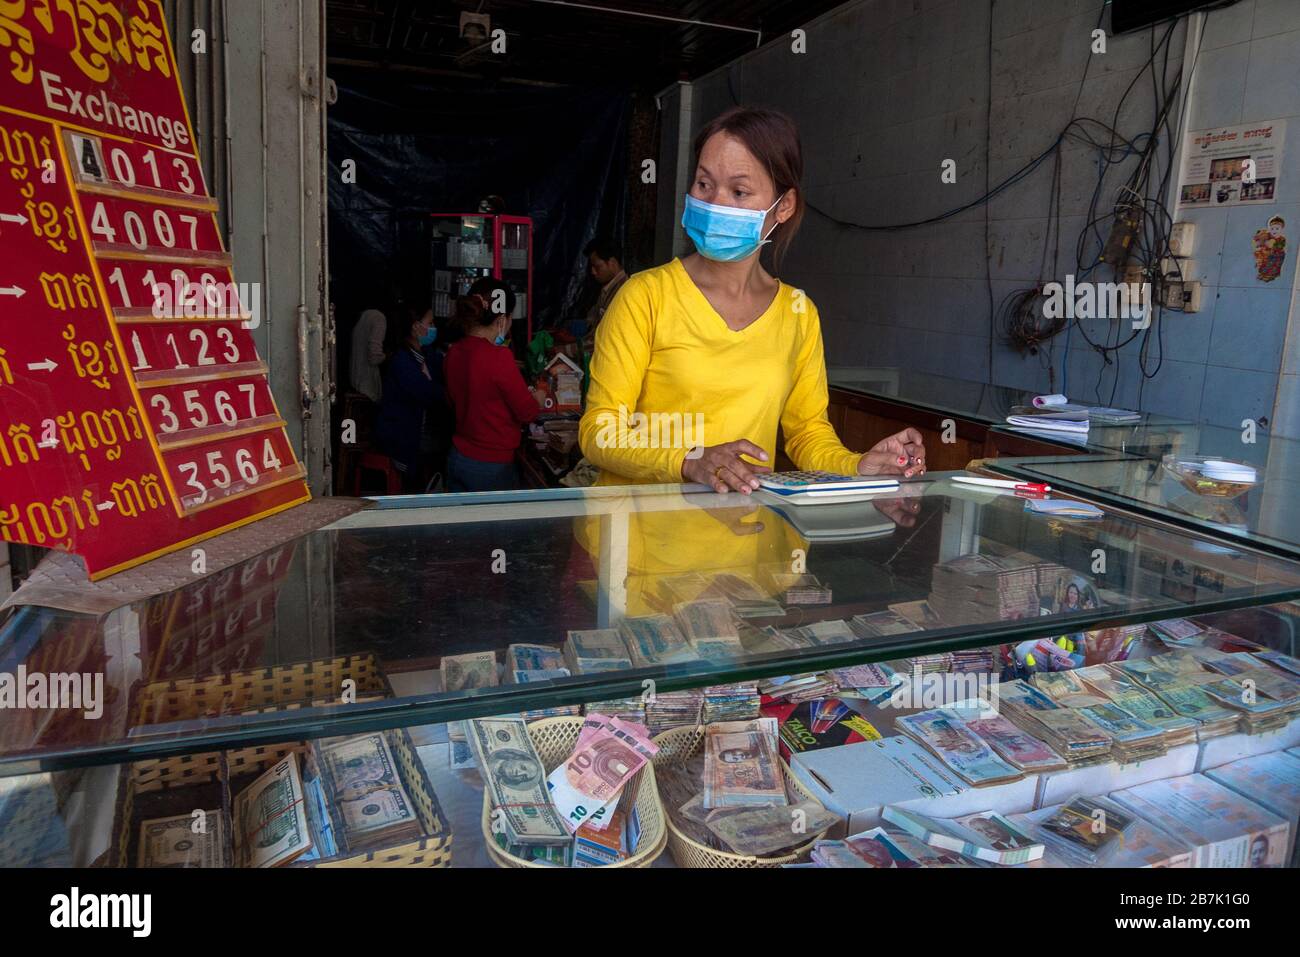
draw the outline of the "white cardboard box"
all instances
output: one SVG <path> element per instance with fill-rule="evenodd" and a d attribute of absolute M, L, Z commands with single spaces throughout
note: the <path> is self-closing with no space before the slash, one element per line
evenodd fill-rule
<path fill-rule="evenodd" d="M 1278 867 L 1286 865 L 1291 823 L 1200 773 L 1172 779 L 1156 781 L 1112 793 L 1111 798 L 1153 824 L 1194 847 L 1193 867 Z"/>
<path fill-rule="evenodd" d="M 971 788 L 921 745 L 902 735 L 794 755 L 791 767 L 794 774 L 826 808 L 841 817 L 844 833 L 853 834 L 880 825 L 883 807 L 892 804 L 937 817 L 951 817 L 988 810 L 1009 813 L 1031 809 L 1037 781 L 1032 776 L 1016 782 L 984 788 Z"/>
<path fill-rule="evenodd" d="M 1202 771 L 1248 757 L 1294 747 L 1300 744 L 1300 717 L 1284 727 L 1264 734 L 1252 735 L 1240 732 L 1208 740 L 1202 744 L 1197 770 Z"/>
<path fill-rule="evenodd" d="M 1124 765 L 1114 762 L 1079 768 L 1070 768 L 1041 774 L 1035 809 L 1063 803 L 1077 794 L 1087 796 L 1102 795 L 1163 778 L 1178 777 L 1196 772 L 1199 747 L 1195 742 L 1172 748 L 1164 756 Z"/>

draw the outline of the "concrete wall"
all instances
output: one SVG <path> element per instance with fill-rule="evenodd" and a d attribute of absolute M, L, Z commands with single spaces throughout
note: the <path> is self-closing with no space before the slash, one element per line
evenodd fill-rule
<path fill-rule="evenodd" d="M 795 54 L 784 37 L 693 84 L 691 129 L 737 101 L 785 109 L 798 119 L 805 140 L 807 197 L 813 205 L 841 220 L 873 225 L 912 222 L 960 206 L 985 192 L 987 130 L 990 182 L 997 183 L 1047 147 L 1073 112 L 1112 121 L 1116 102 L 1150 55 L 1151 31 L 1109 39 L 1106 54 L 1093 55 L 1088 46 L 1101 4 L 1092 0 L 856 0 L 807 25 L 807 54 Z M 1300 5 L 1290 0 L 1247 0 L 1209 15 L 1194 77 L 1185 129 L 1290 117 L 1282 196 L 1276 206 L 1188 213 L 1200 225 L 1195 259 L 1206 287 L 1202 312 L 1188 316 L 1165 313 L 1165 365 L 1153 380 L 1142 381 L 1135 342 L 1110 366 L 1074 332 L 1058 338 L 1044 354 L 1024 357 L 994 335 L 992 369 L 995 382 L 1038 390 L 1067 388 L 1075 398 L 1114 403 L 1235 426 L 1245 417 L 1271 418 L 1296 273 L 1292 254 L 1281 279 L 1267 286 L 1255 280 L 1250 237 L 1275 212 L 1300 227 Z M 995 307 L 1011 291 L 1073 272 L 1074 249 L 1097 178 L 1096 150 L 1069 143 L 1062 151 L 1060 267 L 1041 272 L 1052 170 L 1051 161 L 992 201 L 937 224 L 889 233 L 844 229 L 812 211 L 781 277 L 808 290 L 821 309 L 828 351 L 837 364 L 898 365 L 983 381 L 989 373 L 991 295 Z M 1154 98 L 1149 78 L 1138 82 L 1118 120 L 1119 131 L 1131 136 L 1151 126 Z M 1169 76 L 1181 70 L 1187 24 L 1184 19 L 1172 37 Z M 1098 209 L 1107 210 L 1131 165 L 1111 171 Z M 1284 384 L 1300 377 L 1300 341 L 1292 349 Z M 957 183 L 941 184 L 940 165 L 949 157 L 957 162 Z M 1086 327 L 1096 342 L 1115 330 L 1099 320 Z"/>
<path fill-rule="evenodd" d="M 330 494 L 329 400 L 331 395 L 332 331 L 327 324 L 326 245 L 323 190 L 324 158 L 324 0 L 163 0 L 210 192 L 221 202 L 220 222 L 233 257 L 236 282 L 260 283 L 262 322 L 253 334 L 270 372 L 270 385 L 291 440 L 306 467 L 314 495 Z M 332 542 L 320 535 L 303 541 L 277 600 L 277 653 L 284 660 L 332 654 Z M 194 30 L 205 31 L 207 52 L 194 53 L 191 42 Z"/>

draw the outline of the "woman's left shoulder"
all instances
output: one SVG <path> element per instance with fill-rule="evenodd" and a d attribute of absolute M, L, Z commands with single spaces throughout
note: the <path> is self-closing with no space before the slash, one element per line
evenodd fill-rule
<path fill-rule="evenodd" d="M 816 305 L 811 296 L 803 288 L 781 281 L 778 295 L 783 307 L 783 311 L 800 321 L 800 325 L 813 326 L 819 323 L 819 313 Z"/>

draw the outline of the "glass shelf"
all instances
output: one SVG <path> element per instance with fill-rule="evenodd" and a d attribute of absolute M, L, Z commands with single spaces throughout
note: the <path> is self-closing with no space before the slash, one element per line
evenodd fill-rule
<path fill-rule="evenodd" d="M 0 776 L 453 721 L 682 689 L 996 644 L 1300 599 L 1300 564 L 1115 511 L 1096 521 L 1062 521 L 1026 512 L 1021 498 L 960 487 L 935 475 L 868 502 L 796 509 L 676 486 L 424 497 L 389 501 L 190 587 L 95 618 L 46 609 L 11 611 L 0 629 L 1 672 L 104 674 L 104 714 L 93 721 L 69 712 L 9 712 L 0 726 Z M 615 627 L 625 618 L 669 613 L 690 582 L 709 584 L 724 575 L 741 575 L 778 600 L 780 614 L 747 619 L 740 648 L 726 656 L 445 693 L 437 675 L 442 656 L 491 651 L 501 663 L 511 643 L 565 644 L 567 630 Z M 239 680 L 274 680 L 304 662 L 372 662 L 392 693 L 378 698 L 363 682 L 353 703 L 335 703 L 346 688 L 323 684 L 302 701 L 286 691 L 279 710 L 244 715 L 213 691 Z M 999 597 L 984 586 L 955 596 L 935 573 L 935 566 L 977 553 L 1035 568 L 1038 593 L 1032 608 L 994 610 Z M 886 610 L 892 605 L 911 616 L 917 628 L 906 634 L 801 637 L 796 648 L 773 638 L 766 626 L 784 630 Z M 801 564 L 832 591 L 828 604 L 790 604 L 773 577 Z M 1075 608 L 1062 603 L 1071 583 L 1084 600 Z M 1105 575 L 1093 574 L 1099 549 L 1105 556 Z M 939 617 L 925 619 L 924 600 Z"/>
<path fill-rule="evenodd" d="M 1300 462 L 1300 442 L 1259 436 L 1255 442 L 1243 442 L 1241 431 L 1202 426 L 1195 429 L 1178 429 L 1172 443 L 1153 437 L 1130 448 L 1129 454 L 1012 458 L 986 463 L 991 470 L 1015 477 L 1044 482 L 1061 491 L 1084 495 L 1162 520 L 1184 523 L 1218 537 L 1225 537 L 1285 555 L 1300 555 L 1300 483 L 1295 479 Z M 1238 494 L 1213 494 L 1224 488 L 1209 489 L 1171 471 L 1162 463 L 1166 455 L 1178 460 L 1196 456 L 1212 456 L 1247 464 L 1256 468 L 1256 482 Z"/>

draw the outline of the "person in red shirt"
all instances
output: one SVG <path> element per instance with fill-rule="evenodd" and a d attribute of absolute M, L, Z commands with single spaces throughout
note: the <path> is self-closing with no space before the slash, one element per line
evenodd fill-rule
<path fill-rule="evenodd" d="M 471 294 L 460 301 L 457 316 L 465 335 L 451 347 L 444 362 L 447 393 L 455 414 L 455 429 L 448 458 L 448 490 L 454 492 L 502 491 L 519 487 L 514 458 L 522 438 L 522 428 L 542 413 L 536 395 L 526 384 L 505 341 L 511 326 L 511 304 L 507 301 L 500 312 L 494 311 L 485 297 Z"/>

